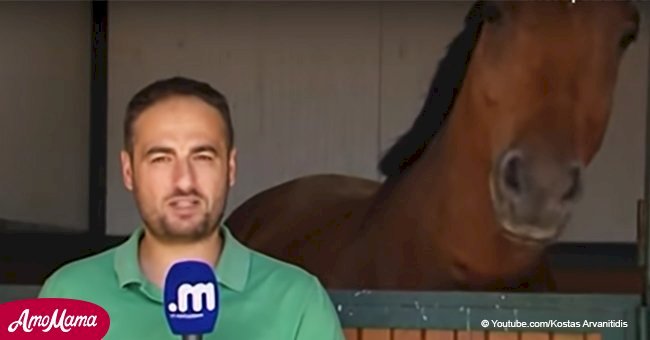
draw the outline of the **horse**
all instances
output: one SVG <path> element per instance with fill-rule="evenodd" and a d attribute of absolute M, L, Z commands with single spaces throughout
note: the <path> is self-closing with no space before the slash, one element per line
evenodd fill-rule
<path fill-rule="evenodd" d="M 551 291 L 557 288 L 548 264 L 548 247 L 557 242 L 566 227 L 576 204 L 584 195 L 583 173 L 600 148 L 607 129 L 620 62 L 625 50 L 636 38 L 639 25 L 639 10 L 630 2 L 549 1 L 545 2 L 518 1 L 514 2 L 477 1 L 464 17 L 464 28 L 447 47 L 447 55 L 440 60 L 423 105 L 411 128 L 385 153 L 377 166 L 386 179 L 377 180 L 334 173 L 304 175 L 260 191 L 232 211 L 225 221 L 236 238 L 253 249 L 302 268 L 316 276 L 327 289 L 526 291 Z"/>

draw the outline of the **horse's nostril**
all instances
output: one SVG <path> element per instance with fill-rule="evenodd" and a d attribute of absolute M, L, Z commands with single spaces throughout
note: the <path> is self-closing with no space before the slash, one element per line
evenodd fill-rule
<path fill-rule="evenodd" d="M 502 175 L 505 187 L 507 189 L 515 194 L 521 194 L 522 189 L 521 176 L 521 158 L 516 154 L 508 154 L 504 159 L 503 173 Z"/>
<path fill-rule="evenodd" d="M 562 201 L 568 201 L 576 199 L 580 193 L 581 189 L 581 172 L 580 167 L 576 166 L 570 169 L 570 180 L 569 187 L 562 197 Z"/>

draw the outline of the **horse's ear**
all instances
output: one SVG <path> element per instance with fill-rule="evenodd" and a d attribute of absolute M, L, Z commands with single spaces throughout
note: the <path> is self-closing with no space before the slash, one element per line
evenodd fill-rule
<path fill-rule="evenodd" d="M 474 3 L 474 4 L 468 13 L 465 19 L 466 24 L 473 24 L 485 22 L 492 23 L 498 22 L 502 19 L 505 5 L 499 1 L 487 0 L 480 0 Z"/>
<path fill-rule="evenodd" d="M 494 1 L 487 1 L 483 9 L 483 16 L 484 20 L 490 23 L 494 23 L 498 22 L 502 19 L 503 13 L 503 9 L 502 4 Z"/>

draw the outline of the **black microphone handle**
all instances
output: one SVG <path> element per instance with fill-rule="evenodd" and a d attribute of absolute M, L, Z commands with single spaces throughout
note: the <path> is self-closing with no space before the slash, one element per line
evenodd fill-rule
<path fill-rule="evenodd" d="M 195 334 L 197 335 L 182 335 L 182 340 L 203 340 L 203 336 L 199 334 Z"/>

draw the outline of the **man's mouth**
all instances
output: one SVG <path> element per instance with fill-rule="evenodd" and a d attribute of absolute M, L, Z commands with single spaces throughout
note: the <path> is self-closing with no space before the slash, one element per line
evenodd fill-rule
<path fill-rule="evenodd" d="M 199 204 L 199 200 L 198 199 L 190 198 L 184 198 L 182 199 L 177 199 L 170 202 L 170 205 L 175 208 L 190 208 L 198 205 Z"/>
<path fill-rule="evenodd" d="M 197 198 L 191 198 L 180 198 L 174 199 L 168 203 L 173 212 L 181 217 L 187 217 L 197 212 L 200 205 L 200 200 Z"/>

